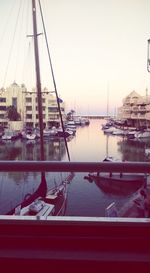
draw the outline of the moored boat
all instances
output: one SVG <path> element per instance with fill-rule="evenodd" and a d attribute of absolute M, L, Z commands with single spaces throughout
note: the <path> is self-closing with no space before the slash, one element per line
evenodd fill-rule
<path fill-rule="evenodd" d="M 64 182 L 62 184 L 51 189 L 46 193 L 46 196 L 40 196 L 38 197 L 32 202 L 26 206 L 23 206 L 23 207 L 20 205 L 15 208 L 14 213 L 15 215 L 28 216 L 44 217 L 45 218 L 48 216 L 54 216 L 63 215 L 65 211 L 65 207 L 67 196 L 67 184 L 68 183 Z"/>
<path fill-rule="evenodd" d="M 150 138 L 150 132 L 148 131 L 142 131 L 144 132 L 139 132 L 135 133 L 135 138 L 139 139 L 140 138 Z"/>
<path fill-rule="evenodd" d="M 118 209 L 118 217 L 137 218 L 150 218 L 150 191 L 149 182 L 145 185 L 147 186 L 142 187 L 134 193 L 128 201 L 122 207 Z"/>
<path fill-rule="evenodd" d="M 35 140 L 37 136 L 35 132 L 31 129 L 29 130 L 23 130 L 21 133 L 22 138 L 28 140 Z"/>
<path fill-rule="evenodd" d="M 58 129 L 56 134 L 54 135 L 57 137 L 64 137 L 62 138 L 66 137 L 67 138 L 73 135 L 73 132 L 71 130 L 67 129 L 66 128 L 64 132 L 61 128 L 59 129 Z"/>
<path fill-rule="evenodd" d="M 115 161 L 120 162 L 122 161 L 111 156 L 106 156 L 103 161 L 106 162 L 117 162 Z"/>
<path fill-rule="evenodd" d="M 57 185 L 53 188 L 47 191 L 47 185 L 45 172 L 43 171 L 41 174 L 41 181 L 40 185 L 36 191 L 32 194 L 29 193 L 28 198 L 24 200 L 19 204 L 15 208 L 6 214 L 21 215 L 26 216 L 33 215 L 39 217 L 46 217 L 50 215 L 61 215 L 65 212 L 65 208 L 67 196 L 67 183 L 68 185 L 74 176 L 71 172 L 60 184 L 61 185 Z M 33 29 L 35 59 L 36 85 L 37 86 L 38 116 L 39 135 L 40 139 L 40 160 L 43 161 L 45 160 L 45 154 L 43 134 L 44 123 L 43 120 L 42 94 L 41 87 L 40 69 L 39 62 L 38 39 L 36 39 L 38 35 L 37 31 L 36 10 L 36 4 L 34 0 L 32 2 Z M 55 87 L 55 92 L 57 99 L 61 122 L 62 124 L 62 128 L 64 128 L 62 116 L 56 86 Z M 70 158 L 66 140 L 65 135 L 64 138 L 68 156 L 69 161 Z M 46 35 L 44 24 L 44 21 L 43 22 L 43 26 L 45 37 Z M 26 131 L 24 133 L 25 138 L 27 136 Z M 42 9 L 40 9 L 41 15 L 42 17 Z M 31 134 L 33 131 L 31 127 Z M 48 134 L 50 132 L 48 129 Z M 61 178 L 62 180 L 62 175 Z"/>
<path fill-rule="evenodd" d="M 89 173 L 85 178 L 91 182 L 95 182 L 97 186 L 106 192 L 116 194 L 120 194 L 127 195 L 136 191 L 141 187 L 146 184 L 147 178 L 146 174 L 140 173 L 125 173 L 119 172 L 121 173 L 103 172 L 100 172 L 96 173 Z M 104 162 L 122 162 L 122 161 L 111 156 L 107 156 L 103 161 Z"/>
<path fill-rule="evenodd" d="M 126 173 L 122 174 L 116 173 L 111 174 L 109 173 L 100 173 L 99 175 L 95 174 L 89 174 L 89 179 L 95 183 L 101 190 L 107 193 L 111 193 L 117 195 L 128 195 L 136 191 L 141 187 L 145 185 L 146 181 L 146 176 L 142 174 L 132 174 Z"/>
<path fill-rule="evenodd" d="M 121 206 L 113 202 L 106 207 L 105 212 L 105 216 L 110 217 L 115 217 L 138 218 L 150 218 L 150 176 L 147 176 L 146 183 L 140 187 L 137 191 L 134 192 L 126 202 L 122 205 Z"/>
<path fill-rule="evenodd" d="M 56 136 L 57 132 L 57 131 L 56 127 L 52 127 L 51 129 L 45 128 L 43 131 L 43 137 L 52 137 Z"/>
<path fill-rule="evenodd" d="M 14 140 L 18 138 L 19 136 L 19 134 L 18 133 L 14 131 L 9 129 L 5 129 L 4 134 L 2 136 L 2 140 Z"/>

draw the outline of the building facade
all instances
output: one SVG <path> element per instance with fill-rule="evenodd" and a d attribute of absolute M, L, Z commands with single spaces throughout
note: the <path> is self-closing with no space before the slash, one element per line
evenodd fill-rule
<path fill-rule="evenodd" d="M 5 126 L 9 125 L 9 121 L 7 117 L 7 107 L 12 106 L 14 106 L 19 114 L 20 114 L 20 118 L 22 122 L 22 128 L 27 127 L 38 127 L 39 125 L 38 108 L 37 93 L 35 88 L 30 91 L 29 92 L 24 84 L 20 86 L 16 83 L 15 82 L 12 84 L 7 88 L 6 89 L 2 88 L 0 90 L 0 125 Z M 47 88 L 42 89 L 42 95 L 43 119 L 44 127 L 48 127 L 49 128 L 53 126 L 59 126 L 60 124 L 60 118 L 57 101 L 55 95 L 49 92 Z M 63 121 L 65 121 L 66 117 L 65 112 L 65 106 L 64 102 L 60 99 L 59 100 Z"/>
<path fill-rule="evenodd" d="M 122 121 L 124 121 L 124 124 L 128 126 L 132 126 L 138 128 L 150 128 L 150 96 L 148 96 L 148 92 L 146 89 L 146 95 L 144 96 L 139 95 L 137 92 L 133 91 L 125 98 L 123 100 L 123 104 L 118 110 L 117 118 Z"/>

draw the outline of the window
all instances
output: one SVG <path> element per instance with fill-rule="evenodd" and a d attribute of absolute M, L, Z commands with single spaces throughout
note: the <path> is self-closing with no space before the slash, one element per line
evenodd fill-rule
<path fill-rule="evenodd" d="M 0 98 L 0 102 L 6 102 L 6 98 L 2 97 Z"/>
<path fill-rule="evenodd" d="M 49 114 L 49 120 L 55 120 L 59 119 L 59 115 L 55 114 Z"/>
<path fill-rule="evenodd" d="M 38 114 L 36 114 L 36 119 L 38 119 Z M 43 114 L 43 119 L 45 119 L 45 114 Z"/>
<path fill-rule="evenodd" d="M 43 105 L 42 110 L 45 111 L 46 107 L 44 106 Z M 36 106 L 36 111 L 38 111 L 38 106 Z"/>
<path fill-rule="evenodd" d="M 30 97 L 26 97 L 26 103 L 31 103 L 32 102 L 32 98 Z"/>
<path fill-rule="evenodd" d="M 13 97 L 12 100 L 12 104 L 17 110 L 17 97 Z"/>
<path fill-rule="evenodd" d="M 26 106 L 26 111 L 32 111 L 32 106 Z"/>
<path fill-rule="evenodd" d="M 42 103 L 45 103 L 45 98 L 42 98 Z M 38 99 L 36 98 L 35 100 L 37 104 L 38 100 Z"/>
<path fill-rule="evenodd" d="M 32 119 L 32 114 L 27 114 L 26 117 L 28 119 Z"/>
<path fill-rule="evenodd" d="M 48 107 L 48 112 L 58 112 L 58 107 Z"/>
<path fill-rule="evenodd" d="M 0 111 L 6 111 L 6 106 L 0 106 Z"/>

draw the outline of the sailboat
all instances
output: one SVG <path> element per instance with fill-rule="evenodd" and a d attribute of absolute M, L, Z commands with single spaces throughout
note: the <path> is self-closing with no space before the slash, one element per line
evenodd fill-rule
<path fill-rule="evenodd" d="M 90 182 L 95 182 L 95 183 L 100 189 L 106 193 L 110 193 L 116 195 L 128 195 L 136 191 L 142 187 L 146 184 L 147 179 L 146 175 L 142 174 L 127 173 L 121 174 L 123 173 L 116 173 L 103 172 L 99 173 L 89 173 L 88 176 L 83 177 L 88 180 Z"/>
<path fill-rule="evenodd" d="M 109 134 L 109 130 L 111 134 L 111 131 L 112 133 L 111 128 L 113 125 L 114 124 L 110 121 L 109 110 L 109 84 L 107 84 L 107 101 L 106 116 L 106 123 L 104 124 L 102 124 L 102 130 L 107 133 L 107 129 Z"/>
<path fill-rule="evenodd" d="M 10 212 L 8 214 L 22 215 L 25 216 L 33 215 L 39 217 L 46 217 L 50 215 L 56 216 L 57 215 L 63 215 L 65 212 L 65 208 L 67 196 L 67 191 L 68 185 L 74 177 L 74 173 L 70 173 L 60 184 L 48 190 L 46 180 L 45 174 L 43 171 L 41 174 L 41 182 L 36 192 L 31 195 L 28 199 L 23 201 L 22 203 L 18 205 Z M 37 91 L 38 111 L 39 120 L 40 136 L 40 151 L 41 161 L 45 160 L 44 148 L 43 129 L 44 128 L 43 124 L 42 101 L 41 89 L 40 70 L 39 60 L 38 37 L 37 29 L 36 8 L 36 1 L 32 0 L 32 5 L 33 27 L 34 48 L 35 60 L 36 84 Z M 40 9 L 46 41 L 51 68 L 53 79 L 55 90 L 62 126 L 63 132 L 64 129 L 59 102 L 59 98 L 58 98 L 56 85 L 49 52 L 46 31 L 43 16 L 41 5 L 39 0 Z M 67 152 L 69 161 L 70 161 L 70 157 L 67 144 L 66 138 L 64 137 Z"/>
<path fill-rule="evenodd" d="M 100 172 L 96 173 L 89 173 L 88 176 L 85 176 L 85 180 L 86 179 L 90 182 L 95 182 L 95 183 L 100 189 L 106 193 L 111 193 L 115 195 L 128 195 L 136 191 L 140 188 L 145 185 L 146 181 L 147 178 L 146 178 L 145 174 L 139 173 L 125 173 L 119 172 L 121 173 L 103 172 Z M 108 147 L 109 135 L 107 135 L 106 138 L 106 156 L 103 162 L 107 164 L 109 163 L 113 163 L 118 162 L 116 163 L 122 162 L 122 161 L 113 157 L 109 155 Z"/>
<path fill-rule="evenodd" d="M 150 178 L 148 175 L 147 178 L 147 184 L 141 187 L 131 195 L 129 199 L 122 205 L 118 205 L 114 202 L 111 203 L 105 210 L 105 215 L 108 217 L 117 217 L 136 218 L 149 218 L 150 216 Z"/>

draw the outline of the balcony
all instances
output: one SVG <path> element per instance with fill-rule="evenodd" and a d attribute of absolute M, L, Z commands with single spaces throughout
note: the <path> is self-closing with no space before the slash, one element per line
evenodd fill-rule
<path fill-rule="evenodd" d="M 132 112 L 135 112 L 133 111 L 138 112 L 139 108 L 137 106 L 133 106 L 132 108 Z"/>
<path fill-rule="evenodd" d="M 146 113 L 145 118 L 146 116 L 146 120 L 150 120 L 150 113 Z"/>
<path fill-rule="evenodd" d="M 146 112 L 147 111 L 146 107 L 139 107 L 139 112 Z"/>
<path fill-rule="evenodd" d="M 146 119 L 146 117 L 145 113 L 138 113 L 138 119 Z"/>
<path fill-rule="evenodd" d="M 17 216 L 0 216 L 0 261 L 1 271 L 4 267 L 5 271 L 13 269 L 17 272 L 24 269 L 26 273 L 36 268 L 36 272 L 41 272 L 42 268 L 50 268 L 51 272 L 79 272 L 93 272 L 110 272 L 114 270 L 117 272 L 126 272 L 130 269 L 137 272 L 142 272 L 146 270 L 150 270 L 150 219 L 141 218 L 137 219 L 133 218 L 115 218 L 93 217 L 48 217 L 46 220 L 42 218 Z M 150 162 L 128 162 L 123 163 L 101 162 L 71 162 L 25 161 L 18 162 L 14 161 L 0 161 L 0 172 L 24 172 L 28 171 L 35 172 L 39 172 L 43 171 L 50 172 L 66 172 L 70 171 L 77 172 L 98 172 L 102 171 L 127 172 L 137 172 L 149 173 L 150 167 Z"/>
<path fill-rule="evenodd" d="M 131 113 L 123 113 L 122 115 L 124 119 L 130 119 L 131 117 Z"/>
<path fill-rule="evenodd" d="M 132 113 L 131 115 L 131 119 L 138 119 L 138 114 L 136 113 Z"/>

